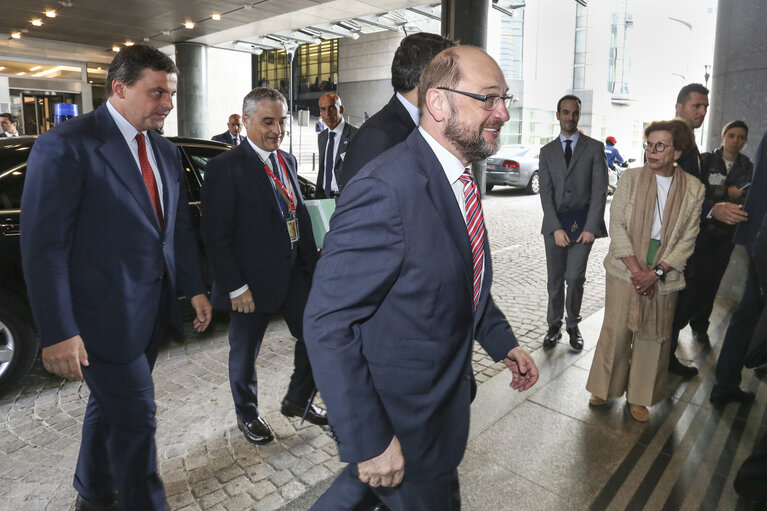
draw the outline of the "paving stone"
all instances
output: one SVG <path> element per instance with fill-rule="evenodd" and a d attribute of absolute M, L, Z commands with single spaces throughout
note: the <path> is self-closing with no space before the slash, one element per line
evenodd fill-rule
<path fill-rule="evenodd" d="M 247 490 L 250 495 L 257 501 L 259 501 L 269 494 L 277 491 L 277 486 L 268 480 L 264 480 L 254 483 L 251 488 Z"/>
<path fill-rule="evenodd" d="M 269 480 L 277 486 L 279 487 L 285 484 L 290 481 L 294 478 L 293 474 L 288 470 L 279 470 L 270 476 Z"/>
<path fill-rule="evenodd" d="M 307 486 L 311 487 L 333 475 L 332 472 L 323 466 L 315 466 L 300 475 L 300 480 L 306 484 Z"/>

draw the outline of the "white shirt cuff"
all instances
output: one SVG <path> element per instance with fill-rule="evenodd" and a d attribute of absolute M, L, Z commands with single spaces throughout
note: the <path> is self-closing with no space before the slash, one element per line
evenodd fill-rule
<path fill-rule="evenodd" d="M 245 284 L 245 285 L 238 289 L 229 293 L 230 300 L 231 299 L 233 299 L 241 295 L 246 292 L 249 288 L 247 284 Z"/>

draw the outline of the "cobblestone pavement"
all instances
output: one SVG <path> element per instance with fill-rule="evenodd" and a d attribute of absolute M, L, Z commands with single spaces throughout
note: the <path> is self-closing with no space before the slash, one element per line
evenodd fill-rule
<path fill-rule="evenodd" d="M 212 332 L 199 336 L 192 334 L 184 344 L 172 342 L 161 352 L 154 372 L 158 423 L 157 440 L 160 471 L 165 484 L 170 510 L 221 511 L 278 509 L 343 468 L 334 443 L 325 429 L 284 418 L 278 410 L 292 369 L 293 340 L 283 322 L 276 320 L 269 327 L 258 360 L 260 408 L 276 433 L 277 441 L 265 446 L 252 446 L 237 429 L 228 383 L 226 324 L 220 321 Z M 71 484 L 80 437 L 80 430 L 89 392 L 82 382 L 67 382 L 46 373 L 38 361 L 22 386 L 0 400 L 0 510 L 71 510 L 76 496 Z M 501 187 L 487 196 L 484 206 L 494 264 L 493 298 L 508 317 L 519 340 L 530 352 L 539 349 L 546 329 L 546 270 L 540 226 L 542 216 L 539 198 Z M 609 242 L 598 239 L 591 254 L 582 313 L 585 318 L 603 306 L 604 272 L 601 264 Z M 474 356 L 475 372 L 481 384 L 504 367 L 493 361 L 477 346 Z"/>

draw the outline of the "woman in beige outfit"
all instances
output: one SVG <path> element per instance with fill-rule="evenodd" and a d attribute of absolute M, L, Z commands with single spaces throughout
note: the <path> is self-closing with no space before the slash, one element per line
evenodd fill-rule
<path fill-rule="evenodd" d="M 649 419 L 648 407 L 661 400 L 666 381 L 672 323 L 677 294 L 685 285 L 683 270 L 688 257 L 692 254 L 699 229 L 699 217 L 704 196 L 704 186 L 698 179 L 681 170 L 675 161 L 694 144 L 692 133 L 683 121 L 674 120 L 651 123 L 645 131 L 647 163 L 642 167 L 629 169 L 622 174 L 611 205 L 609 231 L 611 242 L 604 264 L 607 274 L 604 321 L 594 356 L 586 388 L 592 393 L 589 404 L 602 405 L 609 399 L 626 394 L 632 417 L 641 422 Z"/>

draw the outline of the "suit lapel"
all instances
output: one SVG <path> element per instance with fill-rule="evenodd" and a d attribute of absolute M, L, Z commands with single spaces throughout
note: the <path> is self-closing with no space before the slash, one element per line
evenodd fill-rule
<path fill-rule="evenodd" d="M 350 131 L 351 131 L 350 125 L 346 123 L 340 140 L 337 153 L 335 156 L 334 173 L 339 169 L 342 163 L 341 155 L 345 153 L 348 147 Z"/>
<path fill-rule="evenodd" d="M 466 225 L 456 201 L 453 191 L 436 156 L 419 132 L 415 131 L 408 137 L 407 142 L 420 162 L 419 168 L 423 171 L 427 180 L 426 187 L 427 194 L 455 245 L 460 255 L 463 265 L 467 286 L 472 290 L 473 282 L 473 259 Z"/>
<path fill-rule="evenodd" d="M 106 106 L 101 106 L 95 114 L 97 130 L 103 143 L 96 149 L 116 177 L 128 190 L 133 198 L 155 228 L 159 231 L 159 222 L 141 174 L 141 170 L 136 164 L 135 159 L 123 136 L 111 116 Z"/>
<path fill-rule="evenodd" d="M 282 219 L 282 211 L 281 211 L 275 195 L 275 191 L 270 178 L 260 157 L 250 145 L 246 143 L 233 150 L 239 151 L 242 159 L 245 170 L 245 175 L 251 175 L 261 189 L 261 193 L 265 194 L 269 198 L 269 202 L 272 206 L 274 212 Z"/>

